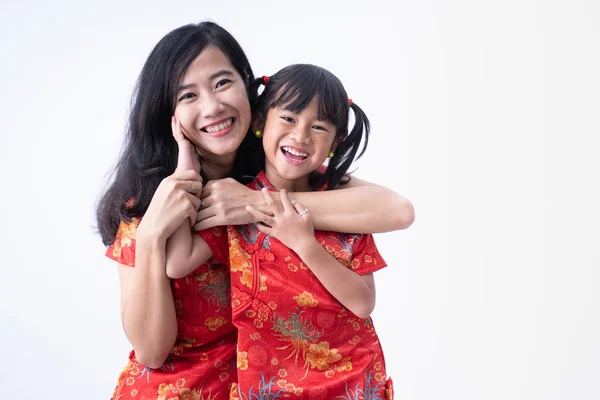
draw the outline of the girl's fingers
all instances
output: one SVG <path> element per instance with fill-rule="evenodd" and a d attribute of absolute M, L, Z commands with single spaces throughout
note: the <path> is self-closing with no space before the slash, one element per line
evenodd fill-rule
<path fill-rule="evenodd" d="M 245 208 L 248 213 L 249 213 L 256 218 L 256 220 L 270 226 L 273 226 L 274 222 L 274 218 L 266 214 L 265 214 L 249 205 L 248 204 Z"/>
<path fill-rule="evenodd" d="M 260 231 L 270 236 L 273 236 L 272 232 L 272 228 L 266 225 L 259 223 L 255 225 Z"/>
<path fill-rule="evenodd" d="M 294 208 L 296 212 L 297 212 L 299 216 L 303 216 L 309 212 L 307 208 L 300 203 L 298 202 L 294 202 L 293 205 Z"/>
<path fill-rule="evenodd" d="M 287 191 L 283 188 L 280 192 L 280 197 L 284 212 L 285 211 L 291 211 L 293 208 L 293 204 L 292 204 Z"/>
<path fill-rule="evenodd" d="M 262 187 L 261 192 L 265 201 L 265 202 L 273 212 L 275 214 L 280 211 L 280 207 L 278 205 L 274 200 L 269 191 L 267 188 L 263 188 Z"/>

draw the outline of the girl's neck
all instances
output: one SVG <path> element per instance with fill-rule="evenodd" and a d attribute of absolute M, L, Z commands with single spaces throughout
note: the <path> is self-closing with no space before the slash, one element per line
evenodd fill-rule
<path fill-rule="evenodd" d="M 235 157 L 235 153 L 231 155 L 219 156 L 218 157 L 212 156 L 206 156 L 202 158 L 201 165 L 202 175 L 209 180 L 220 179 L 229 176 L 230 172 L 232 171 Z"/>
<path fill-rule="evenodd" d="M 309 183 L 309 176 L 304 176 L 300 178 L 293 180 L 286 179 L 281 177 L 274 168 L 273 168 L 267 164 L 265 167 L 265 175 L 271 186 L 276 190 L 286 189 L 289 192 L 306 192 L 311 190 Z"/>

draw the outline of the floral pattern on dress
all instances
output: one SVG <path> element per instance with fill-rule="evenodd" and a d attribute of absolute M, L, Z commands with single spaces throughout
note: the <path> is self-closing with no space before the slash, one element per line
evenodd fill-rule
<path fill-rule="evenodd" d="M 383 353 L 371 318 L 359 318 L 349 311 L 331 295 L 298 256 L 275 238 L 266 235 L 251 225 L 227 227 L 228 249 L 222 241 L 206 242 L 220 254 L 229 253 L 232 293 L 233 323 L 238 329 L 238 354 L 237 358 L 238 380 L 232 398 L 244 400 L 269 399 L 371 399 L 392 399 L 392 381 L 387 378 Z M 372 235 L 355 235 L 332 232 L 315 231 L 316 240 L 343 265 L 359 274 L 369 274 L 386 266 L 375 245 Z M 272 188 L 262 172 L 249 187 L 257 190 L 264 187 Z"/>
<path fill-rule="evenodd" d="M 130 354 L 129 361 L 119 378 L 116 388 L 111 399 L 116 400 L 136 399 L 145 400 L 153 399 L 162 400 L 222 400 L 229 399 L 231 389 L 237 378 L 236 355 L 237 329 L 232 325 L 231 310 L 230 280 L 227 266 L 212 259 L 200 266 L 191 274 L 183 278 L 172 280 L 171 284 L 175 306 L 178 329 L 177 339 L 166 361 L 159 369 L 146 368 L 137 361 L 134 350 Z M 134 219 L 131 223 L 121 222 L 114 243 L 105 251 L 108 257 L 124 265 L 135 267 L 135 235 L 140 219 Z M 226 237 L 225 229 L 212 229 L 201 233 L 207 236 L 225 241 Z"/>

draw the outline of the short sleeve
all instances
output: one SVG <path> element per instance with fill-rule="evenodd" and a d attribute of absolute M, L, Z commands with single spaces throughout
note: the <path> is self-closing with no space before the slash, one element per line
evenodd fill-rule
<path fill-rule="evenodd" d="M 383 259 L 377 249 L 373 236 L 370 234 L 364 234 L 357 237 L 354 242 L 350 267 L 354 271 L 360 275 L 372 273 L 387 266 L 386 262 Z"/>
<path fill-rule="evenodd" d="M 107 249 L 105 255 L 121 264 L 133 267 L 135 266 L 135 238 L 140 219 L 134 217 L 131 222 L 121 221 L 114 241 Z"/>
<path fill-rule="evenodd" d="M 197 232 L 207 244 L 213 253 L 213 259 L 217 262 L 229 265 L 229 257 L 227 233 L 226 226 L 218 226 L 216 227 L 210 228 L 203 230 Z"/>

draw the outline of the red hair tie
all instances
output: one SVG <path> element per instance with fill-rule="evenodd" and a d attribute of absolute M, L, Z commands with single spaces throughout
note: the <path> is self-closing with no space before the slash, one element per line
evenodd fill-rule
<path fill-rule="evenodd" d="M 353 102 L 351 98 L 348 99 L 349 106 L 352 106 Z"/>
<path fill-rule="evenodd" d="M 265 86 L 269 83 L 270 79 L 268 76 L 262 76 L 263 83 Z"/>

